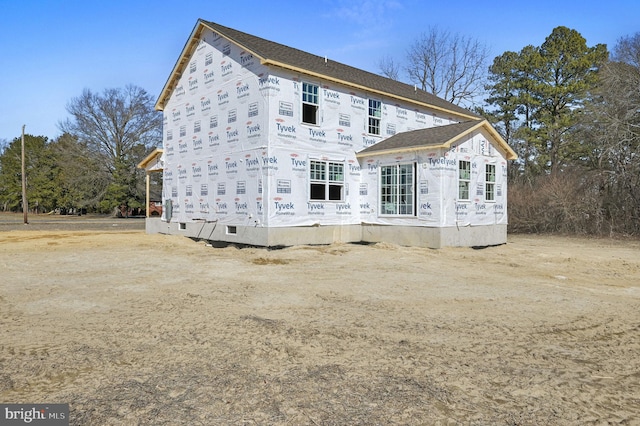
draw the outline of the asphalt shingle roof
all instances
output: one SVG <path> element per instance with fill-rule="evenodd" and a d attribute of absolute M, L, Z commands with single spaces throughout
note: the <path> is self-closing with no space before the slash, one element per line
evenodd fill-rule
<path fill-rule="evenodd" d="M 284 65 L 304 73 L 305 71 L 316 74 L 375 91 L 430 105 L 457 115 L 463 114 L 468 119 L 481 118 L 470 111 L 410 85 L 328 59 L 304 51 L 271 41 L 205 20 L 199 20 L 207 27 L 229 40 L 241 46 L 268 63 Z"/>
<path fill-rule="evenodd" d="M 358 152 L 356 156 L 366 156 L 380 154 L 439 147 L 449 147 L 455 142 L 481 128 L 490 134 L 496 145 L 504 151 L 505 158 L 511 160 L 517 159 L 517 155 L 499 135 L 485 119 L 481 121 L 470 121 L 404 132 L 396 134 Z"/>

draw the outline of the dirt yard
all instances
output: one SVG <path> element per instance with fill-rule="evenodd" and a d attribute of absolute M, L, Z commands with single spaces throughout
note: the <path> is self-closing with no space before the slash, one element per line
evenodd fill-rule
<path fill-rule="evenodd" d="M 146 235 L 140 230 L 143 223 L 104 219 L 102 228 L 59 218 L 42 225 L 0 224 L 0 403 L 70 403 L 71 425 L 389 425 L 565 425 L 640 424 L 640 242 L 512 235 L 507 245 L 479 250 L 462 248 L 435 250 L 381 244 L 290 247 L 282 250 L 216 248 L 178 236 Z"/>

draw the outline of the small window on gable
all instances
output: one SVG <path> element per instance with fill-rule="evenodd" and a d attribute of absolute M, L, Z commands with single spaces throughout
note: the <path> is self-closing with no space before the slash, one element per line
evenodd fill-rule
<path fill-rule="evenodd" d="M 308 83 L 303 83 L 302 98 L 302 121 L 303 123 L 316 125 L 319 124 L 319 102 L 318 100 L 319 86 Z"/>
<path fill-rule="evenodd" d="M 381 101 L 370 99 L 369 98 L 368 118 L 368 134 L 380 135 L 381 106 Z"/>

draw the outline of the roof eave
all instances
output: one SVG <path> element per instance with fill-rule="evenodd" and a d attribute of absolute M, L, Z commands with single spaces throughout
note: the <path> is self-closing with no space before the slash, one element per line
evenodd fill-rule
<path fill-rule="evenodd" d="M 428 150 L 443 148 L 447 148 L 443 143 L 438 145 L 418 146 L 407 147 L 396 149 L 390 149 L 356 153 L 356 157 L 359 158 L 378 156 L 390 154 L 396 155 L 397 154 L 403 154 L 409 152 L 414 152 Z"/>
<path fill-rule="evenodd" d="M 513 150 L 506 142 L 502 137 L 490 124 L 485 118 L 477 124 L 455 136 L 443 144 L 443 146 L 448 148 L 455 142 L 469 134 L 472 133 L 481 128 L 483 128 L 489 132 L 500 148 L 504 150 L 506 160 L 514 160 L 518 158 L 517 154 Z"/>
<path fill-rule="evenodd" d="M 505 152 L 505 158 L 508 160 L 514 160 L 518 159 L 518 155 L 508 144 L 489 122 L 486 119 L 481 122 L 481 126 L 485 128 L 498 144 Z M 475 126 L 476 129 L 480 126 Z"/>
<path fill-rule="evenodd" d="M 197 47 L 202 33 L 205 28 L 236 44 L 246 51 L 251 53 L 255 57 L 259 58 L 263 63 L 265 59 L 261 55 L 245 46 L 217 29 L 210 26 L 207 22 L 199 18 L 179 57 L 155 105 L 155 110 L 163 110 L 167 101 L 181 76 L 182 72 L 193 52 Z"/>
<path fill-rule="evenodd" d="M 148 165 L 158 157 L 158 155 L 161 156 L 164 152 L 164 150 L 160 148 L 155 148 L 152 152 L 143 159 L 137 166 L 138 168 L 142 169 L 146 169 Z"/>
<path fill-rule="evenodd" d="M 199 37 L 204 26 L 203 20 L 199 19 L 193 29 L 167 80 L 154 107 L 155 110 L 162 111 L 164 108 L 172 92 L 175 88 L 185 66 L 192 53 L 195 49 L 199 41 Z"/>

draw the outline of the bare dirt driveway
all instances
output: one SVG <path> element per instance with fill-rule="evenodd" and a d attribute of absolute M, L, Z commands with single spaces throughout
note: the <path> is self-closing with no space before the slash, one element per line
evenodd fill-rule
<path fill-rule="evenodd" d="M 0 403 L 69 403 L 72 425 L 197 425 L 252 424 L 293 425 L 457 424 L 486 425 L 565 425 L 640 424 L 640 242 L 632 241 L 511 235 L 506 245 L 478 250 L 457 247 L 435 250 L 381 244 L 361 245 L 300 246 L 271 251 L 254 248 L 216 248 L 178 236 L 143 234 L 143 221 L 103 218 L 48 219 L 55 224 L 8 225 L 6 216 L 0 221 Z M 73 221 L 104 219 L 103 227 Z"/>

